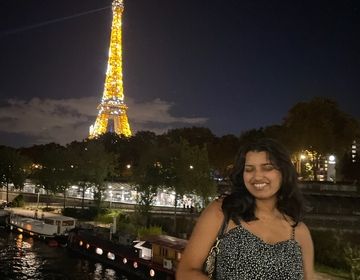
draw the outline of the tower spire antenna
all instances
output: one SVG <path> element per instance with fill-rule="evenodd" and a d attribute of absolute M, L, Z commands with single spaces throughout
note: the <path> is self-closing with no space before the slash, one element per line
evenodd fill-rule
<path fill-rule="evenodd" d="M 122 14 L 124 10 L 123 0 L 114 0 L 112 3 L 112 10 L 113 18 L 112 23 L 108 62 L 103 95 L 101 102 L 98 107 L 98 114 L 95 122 L 90 128 L 89 139 L 94 138 L 107 132 L 114 132 L 119 135 L 123 135 L 127 137 L 132 135 L 126 112 L 128 108 L 124 102 L 123 78 L 122 61 Z"/>

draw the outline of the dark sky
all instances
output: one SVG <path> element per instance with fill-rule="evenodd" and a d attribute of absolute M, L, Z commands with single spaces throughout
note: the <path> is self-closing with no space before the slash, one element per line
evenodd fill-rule
<path fill-rule="evenodd" d="M 335 1 L 241 0 L 126 0 L 123 18 L 123 61 L 125 102 L 129 107 L 128 114 L 133 130 L 150 130 L 161 133 L 171 128 L 189 126 L 204 126 L 209 128 L 218 136 L 231 133 L 236 135 L 245 130 L 280 123 L 292 106 L 301 101 L 308 101 L 315 96 L 324 96 L 336 100 L 342 110 L 356 117 L 360 118 L 360 1 L 339 0 Z M 104 85 L 112 16 L 110 0 L 0 0 L 0 145 L 25 146 L 53 141 L 64 144 L 87 137 L 89 127 L 95 120 Z"/>

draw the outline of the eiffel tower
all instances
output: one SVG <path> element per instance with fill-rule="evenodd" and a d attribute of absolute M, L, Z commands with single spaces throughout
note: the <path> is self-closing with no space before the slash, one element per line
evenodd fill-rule
<path fill-rule="evenodd" d="M 121 28 L 122 22 L 122 14 L 124 9 L 123 0 L 114 0 L 112 3 L 113 18 L 112 22 L 109 55 L 105 83 L 104 90 L 101 102 L 98 107 L 98 114 L 95 123 L 90 128 L 89 138 L 95 138 L 107 132 L 114 132 L 119 135 L 123 135 L 127 137 L 132 135 L 126 112 L 128 108 L 124 102 L 124 100 L 122 66 L 122 32 Z"/>

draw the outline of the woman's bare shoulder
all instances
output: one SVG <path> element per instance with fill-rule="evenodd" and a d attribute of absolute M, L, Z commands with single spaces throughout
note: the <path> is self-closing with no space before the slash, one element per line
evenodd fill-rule
<path fill-rule="evenodd" d="M 222 205 L 222 199 L 216 199 L 210 203 L 203 211 L 200 217 L 200 219 L 209 219 L 217 218 L 221 219 L 223 218 Z"/>
<path fill-rule="evenodd" d="M 304 222 L 299 222 L 296 227 L 297 233 L 302 234 L 300 235 L 305 235 L 310 234 L 309 228 L 308 228 Z"/>
<path fill-rule="evenodd" d="M 305 223 L 301 222 L 295 227 L 295 238 L 300 244 L 301 245 L 305 245 L 305 246 L 312 242 L 311 238 L 311 234 L 309 229 L 306 225 Z"/>
<path fill-rule="evenodd" d="M 216 198 L 218 199 L 214 199 L 205 209 L 205 210 L 214 211 L 222 211 L 222 207 L 223 199 L 221 198 Z"/>

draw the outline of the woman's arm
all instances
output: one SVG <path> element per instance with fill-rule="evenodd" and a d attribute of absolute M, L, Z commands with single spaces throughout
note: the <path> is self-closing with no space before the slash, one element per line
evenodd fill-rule
<path fill-rule="evenodd" d="M 304 270 L 304 280 L 313 280 L 314 278 L 314 251 L 313 244 L 310 232 L 308 228 L 304 223 L 300 223 L 296 231 L 296 239 L 299 243 L 301 247 L 302 253 L 303 262 Z"/>
<path fill-rule="evenodd" d="M 206 280 L 209 278 L 202 272 L 203 264 L 216 238 L 224 218 L 221 208 L 222 200 L 216 200 L 209 205 L 203 212 L 199 218 L 196 224 L 186 247 L 182 255 L 182 257 L 176 272 L 176 280 Z"/>

